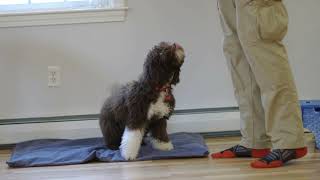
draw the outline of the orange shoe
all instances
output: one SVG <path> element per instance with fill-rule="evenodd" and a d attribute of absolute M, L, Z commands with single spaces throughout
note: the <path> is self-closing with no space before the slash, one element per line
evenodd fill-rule
<path fill-rule="evenodd" d="M 270 149 L 255 149 L 247 148 L 243 146 L 239 145 L 237 145 L 235 146 L 220 152 L 211 154 L 211 157 L 215 159 L 222 158 L 237 158 L 246 157 L 261 158 L 269 154 L 270 153 Z"/>
<path fill-rule="evenodd" d="M 274 168 L 283 166 L 285 163 L 291 160 L 300 158 L 304 157 L 307 153 L 307 149 L 305 146 L 304 148 L 294 149 L 288 149 L 280 150 L 282 149 L 274 150 L 264 157 L 251 163 L 251 167 L 256 168 Z"/>

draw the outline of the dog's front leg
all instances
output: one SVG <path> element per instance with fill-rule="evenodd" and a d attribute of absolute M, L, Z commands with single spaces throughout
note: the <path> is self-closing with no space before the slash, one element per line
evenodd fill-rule
<path fill-rule="evenodd" d="M 123 134 L 121 143 L 120 150 L 122 157 L 126 160 L 134 160 L 136 159 L 139 152 L 139 151 L 144 134 L 144 129 L 138 129 L 140 128 L 134 129 L 132 129 L 128 127 L 126 127 Z"/>
<path fill-rule="evenodd" d="M 173 149 L 174 148 L 173 145 L 170 140 L 167 131 L 167 123 L 166 119 L 160 119 L 162 120 L 157 120 L 154 122 L 152 124 L 150 128 L 151 134 L 151 141 L 153 148 L 160 150 L 167 151 L 169 151 Z"/>

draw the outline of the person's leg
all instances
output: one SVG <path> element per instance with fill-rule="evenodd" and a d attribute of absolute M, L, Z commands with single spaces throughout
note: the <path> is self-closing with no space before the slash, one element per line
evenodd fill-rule
<path fill-rule="evenodd" d="M 226 150 L 219 153 L 212 154 L 212 157 L 216 158 L 247 157 L 253 156 L 256 157 L 260 157 L 267 154 L 271 145 L 269 137 L 266 135 L 263 109 L 260 96 L 260 90 L 253 75 L 252 71 L 243 51 L 237 34 L 236 26 L 236 10 L 234 0 L 219 0 L 218 5 L 221 23 L 224 35 L 224 41 L 223 48 L 225 56 L 227 60 L 229 70 L 230 70 L 236 98 L 239 106 L 241 118 L 241 129 L 242 139 L 240 145 Z"/>
<path fill-rule="evenodd" d="M 267 135 L 271 137 L 271 141 L 274 149 L 278 149 L 264 158 L 252 163 L 252 167 L 273 167 L 280 166 L 289 160 L 304 156 L 306 152 L 304 141 L 304 134 L 301 115 L 297 93 L 293 77 L 288 60 L 286 49 L 281 42 L 287 31 L 287 25 L 288 21 L 287 12 L 282 2 L 278 0 L 237 0 L 235 3 L 237 11 L 237 25 L 238 35 L 245 54 L 261 92 L 262 103 L 264 108 L 265 120 L 265 126 Z"/>

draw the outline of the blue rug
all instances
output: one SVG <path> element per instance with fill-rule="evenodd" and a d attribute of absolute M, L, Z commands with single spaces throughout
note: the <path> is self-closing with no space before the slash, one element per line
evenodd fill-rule
<path fill-rule="evenodd" d="M 46 166 L 67 165 L 87 163 L 94 161 L 111 162 L 119 162 L 124 161 L 120 154 L 119 150 L 114 151 L 105 148 L 102 138 L 90 138 L 86 139 L 73 140 L 59 139 L 48 139 L 28 141 L 17 144 L 10 158 L 6 163 L 11 167 L 27 167 Z M 208 149 L 202 136 L 198 134 L 188 133 L 177 133 L 169 135 L 174 147 L 174 149 L 170 151 L 161 151 L 152 148 L 151 144 L 147 141 L 146 145 L 141 146 L 137 160 L 139 161 L 146 160 L 171 159 L 176 158 L 184 158 L 205 157 L 209 154 Z"/>

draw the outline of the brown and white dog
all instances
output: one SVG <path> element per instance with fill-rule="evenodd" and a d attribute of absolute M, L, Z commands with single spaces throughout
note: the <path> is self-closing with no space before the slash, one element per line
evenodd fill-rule
<path fill-rule="evenodd" d="M 105 102 L 102 108 L 100 116 L 100 127 L 107 147 L 114 150 L 120 149 L 122 157 L 126 160 L 134 160 L 137 156 L 143 139 L 146 133 L 150 134 L 153 147 L 160 150 L 172 150 L 173 146 L 167 134 L 167 121 L 173 112 L 175 105 L 175 99 L 172 93 L 172 85 L 176 85 L 179 81 L 180 69 L 184 62 L 185 54 L 183 48 L 176 43 L 161 42 L 150 50 L 145 61 L 143 72 L 137 81 L 134 81 L 118 88 Z"/>

